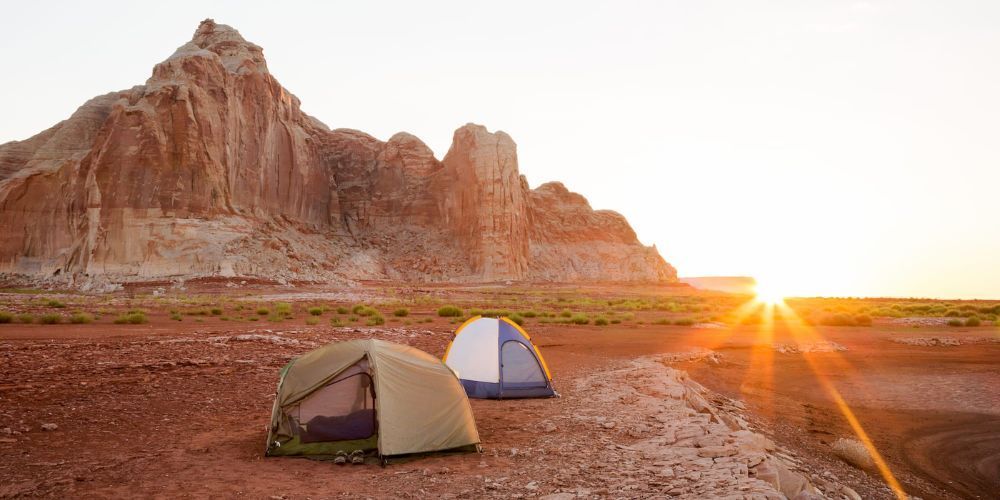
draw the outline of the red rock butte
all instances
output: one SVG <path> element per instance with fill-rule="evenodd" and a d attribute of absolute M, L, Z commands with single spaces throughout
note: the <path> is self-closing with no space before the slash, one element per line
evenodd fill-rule
<path fill-rule="evenodd" d="M 81 284 L 92 280 L 138 281 L 174 277 L 235 276 L 314 280 L 398 279 L 421 281 L 487 282 L 500 280 L 654 282 L 675 282 L 676 272 L 654 248 L 642 245 L 624 217 L 612 211 L 592 210 L 586 199 L 553 182 L 531 189 L 518 167 L 516 145 L 509 135 L 470 123 L 458 129 L 444 159 L 439 161 L 419 138 L 400 132 L 384 143 L 360 131 L 332 129 L 300 110 L 300 102 L 269 73 L 260 47 L 244 40 L 235 29 L 205 19 L 189 42 L 156 66 L 146 84 L 92 98 L 67 119 L 27 140 L 0 144 L 0 273 Z"/>

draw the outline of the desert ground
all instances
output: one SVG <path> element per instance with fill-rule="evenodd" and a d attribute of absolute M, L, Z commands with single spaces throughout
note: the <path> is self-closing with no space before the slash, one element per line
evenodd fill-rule
<path fill-rule="evenodd" d="M 894 498 L 894 493 L 878 469 L 863 470 L 842 460 L 831 446 L 839 439 L 857 437 L 845 410 L 857 420 L 906 494 L 922 498 L 995 498 L 1000 488 L 1000 334 L 990 302 L 788 301 L 806 322 L 768 313 L 768 306 L 747 307 L 747 297 L 700 293 L 684 287 L 514 285 L 424 286 L 372 283 L 339 288 L 304 284 L 288 286 L 242 281 L 149 283 L 102 295 L 10 288 L 1 291 L 0 357 L 0 497 L 207 497 L 292 498 L 359 497 L 525 498 L 782 497 L 794 477 L 806 478 L 818 494 L 831 498 Z M 561 398 L 473 402 L 483 453 L 446 453 L 396 459 L 383 468 L 373 458 L 363 467 L 302 459 L 262 457 L 278 370 L 292 358 L 328 342 L 371 337 L 409 344 L 441 357 L 456 326 L 467 315 L 476 313 L 517 315 L 550 365 Z M 450 304 L 461 310 L 459 316 L 439 316 L 439 309 Z"/>

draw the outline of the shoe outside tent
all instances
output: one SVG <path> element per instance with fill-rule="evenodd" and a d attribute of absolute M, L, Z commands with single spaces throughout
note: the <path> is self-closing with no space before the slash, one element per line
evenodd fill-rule
<path fill-rule="evenodd" d="M 447 450 L 465 447 L 476 448 L 480 441 L 469 402 L 462 386 L 453 372 L 438 359 L 416 348 L 379 340 L 355 340 L 330 344 L 307 353 L 293 360 L 282 369 L 269 429 L 266 456 L 301 455 L 327 457 L 356 450 L 376 450 L 381 457 Z"/>
<path fill-rule="evenodd" d="M 552 386 L 552 377 L 543 357 L 537 347 L 533 345 L 527 333 L 518 325 L 507 318 L 489 318 L 476 316 L 470 319 L 457 329 L 444 357 L 444 361 L 458 376 L 469 397 L 495 399 L 549 397 L 557 395 Z"/>

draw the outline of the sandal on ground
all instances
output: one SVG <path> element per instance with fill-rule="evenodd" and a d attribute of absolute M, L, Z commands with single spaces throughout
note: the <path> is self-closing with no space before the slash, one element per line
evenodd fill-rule
<path fill-rule="evenodd" d="M 350 459 L 352 464 L 363 464 L 365 460 L 365 455 L 364 451 L 360 450 L 354 450 L 350 455 Z"/>
<path fill-rule="evenodd" d="M 334 463 L 340 465 L 347 464 L 348 456 L 346 452 L 341 450 L 336 453 L 333 460 Z"/>

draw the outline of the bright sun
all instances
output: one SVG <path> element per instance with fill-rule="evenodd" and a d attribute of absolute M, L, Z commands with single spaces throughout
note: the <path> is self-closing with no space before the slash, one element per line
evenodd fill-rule
<path fill-rule="evenodd" d="M 760 282 L 758 281 L 755 287 L 755 297 L 757 301 L 768 304 L 778 304 L 784 302 L 785 295 L 777 288 L 767 282 Z"/>

